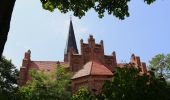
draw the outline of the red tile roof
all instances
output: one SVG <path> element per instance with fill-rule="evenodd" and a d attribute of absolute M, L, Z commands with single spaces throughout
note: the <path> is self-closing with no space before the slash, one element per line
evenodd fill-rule
<path fill-rule="evenodd" d="M 72 79 L 76 79 L 77 78 L 86 76 L 91 75 L 99 75 L 100 76 L 101 75 L 112 76 L 113 74 L 108 68 L 101 64 L 97 62 L 93 61 L 90 61 L 86 63 L 81 70 L 78 71 L 72 78 Z"/>
<path fill-rule="evenodd" d="M 42 71 L 53 71 L 57 65 L 58 63 L 57 61 L 31 61 L 30 66 L 29 64 L 30 68 L 35 68 Z M 63 62 L 59 62 L 59 64 L 63 66 L 64 67 L 68 67 L 68 63 Z"/>

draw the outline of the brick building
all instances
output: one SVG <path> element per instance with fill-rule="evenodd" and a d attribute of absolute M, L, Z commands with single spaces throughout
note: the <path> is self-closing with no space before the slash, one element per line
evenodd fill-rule
<path fill-rule="evenodd" d="M 113 74 L 116 69 L 116 67 L 122 67 L 126 64 L 124 63 L 117 63 L 116 58 L 116 53 L 114 52 L 113 51 L 111 55 L 105 55 L 104 52 L 104 45 L 102 40 L 101 39 L 100 43 L 95 43 L 95 40 L 91 34 L 88 39 L 88 43 L 84 43 L 82 39 L 80 41 L 80 54 L 78 51 L 75 37 L 74 32 L 72 21 L 70 19 L 70 24 L 69 29 L 67 42 L 66 43 L 66 47 L 64 53 L 64 61 L 32 61 L 31 58 L 31 51 L 29 50 L 25 53 L 24 60 L 23 58 L 21 69 L 20 67 L 20 72 L 19 85 L 25 85 L 27 81 L 32 79 L 28 73 L 29 69 L 33 68 L 37 70 L 48 71 L 48 72 L 52 71 L 57 64 L 59 64 L 69 71 L 73 72 L 74 74 L 71 80 L 72 80 L 72 90 L 75 91 L 81 86 L 85 86 L 89 87 L 90 90 L 100 91 L 103 84 L 104 80 L 110 80 L 113 76 Z M 141 69 L 141 73 L 145 73 L 147 72 L 146 65 L 145 63 L 140 61 L 140 57 L 136 56 L 132 54 L 130 63 L 133 63 L 136 67 L 140 67 Z"/>

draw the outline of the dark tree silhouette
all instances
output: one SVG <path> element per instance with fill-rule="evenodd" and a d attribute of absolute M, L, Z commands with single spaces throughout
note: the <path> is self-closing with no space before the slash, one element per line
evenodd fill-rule
<path fill-rule="evenodd" d="M 0 3 L 0 59 L 2 58 L 2 54 L 4 49 L 5 44 L 7 40 L 8 33 L 10 28 L 10 22 L 13 9 L 15 2 L 15 0 L 1 0 Z"/>

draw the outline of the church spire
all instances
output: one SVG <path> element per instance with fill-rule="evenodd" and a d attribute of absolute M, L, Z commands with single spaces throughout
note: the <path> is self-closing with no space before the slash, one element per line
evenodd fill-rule
<path fill-rule="evenodd" d="M 68 36 L 67 40 L 64 54 L 68 54 L 68 53 L 71 48 L 74 49 L 75 53 L 78 54 L 78 51 L 76 43 L 76 39 L 75 38 L 73 26 L 71 16 L 70 17 L 70 24 L 69 29 Z"/>

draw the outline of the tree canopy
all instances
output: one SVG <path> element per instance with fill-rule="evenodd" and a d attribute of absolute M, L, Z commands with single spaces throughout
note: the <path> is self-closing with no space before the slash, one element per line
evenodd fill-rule
<path fill-rule="evenodd" d="M 157 79 L 155 76 L 152 72 L 146 73 L 148 74 L 142 74 L 144 75 L 139 74 L 139 69 L 137 69 L 133 67 L 125 67 L 123 68 L 118 68 L 116 72 L 112 82 L 108 82 L 108 81 L 103 85 L 103 89 L 99 97 L 103 99 L 114 100 L 168 100 L 170 99 L 169 95 L 170 91 L 170 87 L 165 80 L 159 77 Z"/>
<path fill-rule="evenodd" d="M 18 71 L 14 65 L 15 64 L 12 64 L 11 60 L 7 60 L 5 57 L 2 57 L 2 60 L 0 62 L 0 99 L 5 100 L 13 100 L 11 99 L 15 98 L 15 93 L 18 89 L 17 81 L 18 75 Z"/>
<path fill-rule="evenodd" d="M 79 88 L 79 90 L 75 93 L 73 94 L 71 100 L 92 100 L 93 98 L 92 94 L 88 89 L 87 87 L 83 87 Z"/>
<path fill-rule="evenodd" d="M 156 55 L 151 59 L 150 64 L 151 65 L 149 65 L 152 70 L 154 70 L 155 74 L 155 75 L 159 77 L 160 76 L 165 78 L 168 79 L 170 78 L 170 54 L 158 54 Z"/>
<path fill-rule="evenodd" d="M 70 11 L 72 11 L 74 15 L 75 16 L 80 18 L 85 15 L 85 13 L 89 11 L 90 9 L 94 9 L 100 18 L 102 18 L 103 17 L 105 12 L 106 12 L 110 15 L 112 15 L 122 20 L 129 16 L 128 7 L 128 2 L 132 1 L 130 0 L 40 0 L 42 3 L 43 8 L 50 11 L 54 11 L 54 9 L 58 9 L 61 13 L 66 13 Z M 150 4 L 157 0 L 143 0 L 148 4 Z"/>
<path fill-rule="evenodd" d="M 30 81 L 25 85 L 21 87 L 20 88 L 18 94 L 19 99 L 24 100 L 67 100 L 71 97 L 71 93 L 69 89 L 70 77 L 71 74 L 70 73 L 65 71 L 65 69 L 61 66 L 57 66 L 55 71 L 51 73 L 47 72 L 44 72 L 35 70 L 31 70 L 30 73 L 32 77 L 32 80 Z"/>

